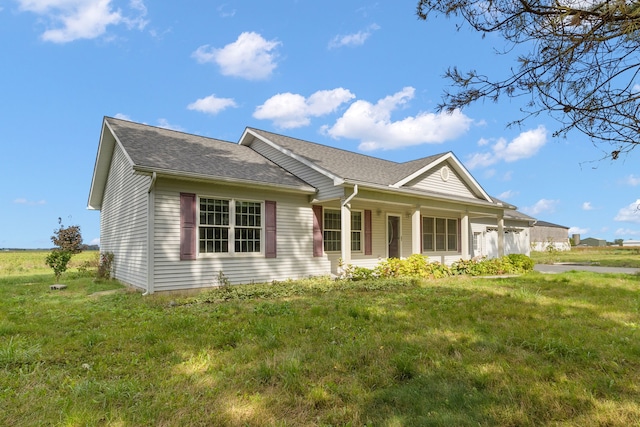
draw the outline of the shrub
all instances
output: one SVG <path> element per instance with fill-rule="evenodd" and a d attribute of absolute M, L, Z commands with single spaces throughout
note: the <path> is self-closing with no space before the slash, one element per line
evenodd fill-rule
<path fill-rule="evenodd" d="M 534 261 L 529 257 L 523 254 L 511 254 L 507 256 L 517 271 L 515 272 L 525 272 L 532 271 L 534 267 Z"/>
<path fill-rule="evenodd" d="M 114 256 L 113 252 L 104 252 L 100 254 L 100 259 L 98 269 L 96 275 L 98 279 L 107 279 L 111 278 L 113 266 Z"/>
<path fill-rule="evenodd" d="M 61 276 L 67 269 L 68 264 L 72 256 L 72 253 L 64 250 L 58 249 L 54 249 L 48 255 L 45 260 L 47 264 L 54 272 L 55 277 L 57 283 Z"/>

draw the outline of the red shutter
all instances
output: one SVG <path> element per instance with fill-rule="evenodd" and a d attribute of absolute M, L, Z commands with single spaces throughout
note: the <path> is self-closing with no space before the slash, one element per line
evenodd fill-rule
<path fill-rule="evenodd" d="M 180 227 L 181 231 L 180 238 L 180 260 L 196 260 L 196 237 L 197 233 L 196 214 L 196 194 L 180 193 Z"/>
<path fill-rule="evenodd" d="M 314 216 L 313 219 L 313 257 L 319 257 L 323 256 L 323 235 L 322 228 L 323 214 L 323 210 L 322 206 L 314 205 L 312 207 Z"/>
<path fill-rule="evenodd" d="M 364 210 L 364 247 L 365 255 L 372 255 L 372 210 Z"/>
<path fill-rule="evenodd" d="M 277 254 L 276 235 L 276 201 L 265 201 L 265 258 L 276 258 Z"/>

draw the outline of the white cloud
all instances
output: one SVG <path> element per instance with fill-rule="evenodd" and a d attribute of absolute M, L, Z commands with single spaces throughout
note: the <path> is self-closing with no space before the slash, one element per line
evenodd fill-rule
<path fill-rule="evenodd" d="M 114 117 L 118 119 L 129 121 L 132 121 L 130 117 L 130 116 L 121 113 L 117 113 Z"/>
<path fill-rule="evenodd" d="M 618 213 L 614 219 L 615 221 L 636 223 L 640 224 L 640 199 L 638 199 L 634 202 L 633 202 L 627 206 L 620 209 Z"/>
<path fill-rule="evenodd" d="M 589 232 L 589 229 L 587 228 L 582 228 L 575 226 L 571 227 L 570 227 L 568 231 L 569 236 L 573 235 L 574 234 L 585 234 Z"/>
<path fill-rule="evenodd" d="M 638 229 L 631 229 L 619 228 L 613 233 L 617 236 L 622 236 L 631 237 L 640 236 L 640 230 Z"/>
<path fill-rule="evenodd" d="M 95 238 L 90 241 L 89 245 L 98 245 L 99 247 L 100 243 L 100 238 Z"/>
<path fill-rule="evenodd" d="M 43 40 L 58 43 L 65 43 L 80 39 L 92 39 L 100 36 L 106 32 L 108 26 L 113 25 L 125 24 L 128 28 L 136 28 L 140 30 L 146 26 L 147 22 L 144 18 L 147 12 L 146 8 L 142 0 L 131 0 L 129 6 L 133 12 L 131 16 L 124 15 L 121 9 L 112 7 L 111 0 L 18 0 L 21 10 L 31 12 L 43 17 L 50 22 L 51 28 L 46 30 L 41 36 Z"/>
<path fill-rule="evenodd" d="M 253 117 L 262 120 L 272 120 L 276 126 L 287 129 L 309 125 L 311 117 L 319 117 L 334 112 L 339 106 L 355 97 L 350 91 L 343 88 L 337 88 L 332 90 L 326 90 L 318 91 L 307 98 L 299 94 L 287 93 L 283 93 L 275 95 L 256 108 Z"/>
<path fill-rule="evenodd" d="M 519 194 L 519 192 L 511 190 L 508 190 L 498 195 L 497 198 L 500 199 L 507 200 L 512 198 Z"/>
<path fill-rule="evenodd" d="M 557 205 L 559 204 L 559 200 L 541 199 L 532 206 L 522 208 L 521 210 L 526 213 L 530 215 L 535 216 L 542 213 L 551 213 L 555 211 Z"/>
<path fill-rule="evenodd" d="M 640 185 L 640 177 L 638 177 L 632 174 L 633 175 L 629 175 L 625 180 L 625 182 L 629 185 L 633 186 L 637 186 Z"/>
<path fill-rule="evenodd" d="M 391 113 L 414 98 L 414 87 L 405 87 L 399 92 L 381 99 L 375 105 L 363 100 L 359 100 L 351 104 L 345 113 L 336 122 L 332 127 L 324 126 L 322 132 L 334 138 L 342 137 L 362 140 L 358 149 L 365 151 L 380 149 L 386 150 L 418 145 L 426 143 L 441 143 L 458 137 L 466 132 L 473 121 L 458 110 L 451 113 L 444 113 L 436 114 L 422 112 L 414 116 L 397 121 L 391 121 Z"/>
<path fill-rule="evenodd" d="M 218 98 L 213 94 L 203 98 L 198 99 L 192 103 L 187 106 L 188 109 L 214 115 L 230 107 L 237 107 L 236 103 L 233 99 L 229 98 Z"/>
<path fill-rule="evenodd" d="M 234 9 L 228 10 L 227 6 L 229 6 L 227 4 L 223 4 L 219 6 L 218 6 L 217 10 L 219 14 L 220 17 L 226 18 L 230 17 L 234 17 L 236 13 L 236 9 Z"/>
<path fill-rule="evenodd" d="M 275 50 L 281 43 L 275 40 L 267 41 L 261 35 L 254 32 L 243 32 L 236 41 L 229 44 L 219 49 L 211 47 L 207 45 L 200 46 L 192 55 L 199 63 L 216 63 L 220 68 L 223 75 L 239 77 L 251 80 L 260 80 L 269 78 L 273 71 L 277 66 L 276 60 L 277 56 Z"/>
<path fill-rule="evenodd" d="M 32 201 L 25 198 L 19 198 L 13 201 L 15 204 L 19 204 L 31 206 L 44 205 L 46 204 L 46 200 Z"/>
<path fill-rule="evenodd" d="M 363 45 L 368 38 L 372 35 L 373 32 L 381 28 L 376 24 L 372 24 L 364 30 L 353 34 L 343 35 L 337 35 L 330 41 L 328 45 L 329 49 L 338 48 L 345 46 L 351 47 Z"/>
<path fill-rule="evenodd" d="M 167 119 L 163 118 L 159 118 L 161 119 L 158 119 L 158 127 L 170 130 L 181 131 L 182 133 L 185 129 L 177 125 L 173 125 L 169 123 Z"/>
<path fill-rule="evenodd" d="M 589 211 L 593 210 L 594 208 L 591 203 L 592 202 L 584 202 L 582 205 L 582 210 Z"/>
<path fill-rule="evenodd" d="M 534 156 L 547 142 L 547 130 L 542 124 L 538 128 L 526 131 L 519 135 L 510 142 L 503 138 L 498 139 L 495 144 L 491 147 L 492 152 L 477 153 L 473 154 L 464 164 L 470 169 L 478 167 L 486 167 L 494 164 L 502 160 L 508 163 Z M 488 144 L 488 140 L 483 138 L 479 140 L 478 145 L 483 146 Z"/>

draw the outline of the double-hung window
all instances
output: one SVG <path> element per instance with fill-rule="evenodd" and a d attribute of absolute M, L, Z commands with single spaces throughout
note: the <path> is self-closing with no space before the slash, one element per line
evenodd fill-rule
<path fill-rule="evenodd" d="M 340 210 L 324 209 L 323 219 L 324 223 L 323 231 L 324 249 L 327 252 L 336 252 L 341 251 L 341 214 Z M 363 213 L 360 211 L 351 211 L 351 251 L 358 252 L 363 250 Z"/>
<path fill-rule="evenodd" d="M 340 210 L 324 209 L 324 216 L 323 220 L 324 224 L 323 230 L 324 251 L 328 252 L 341 251 L 341 215 Z"/>
<path fill-rule="evenodd" d="M 363 227 L 363 223 L 362 212 L 358 211 L 351 211 L 351 250 L 357 252 L 362 251 L 363 233 L 362 231 Z"/>
<path fill-rule="evenodd" d="M 201 197 L 199 205 L 199 253 L 244 253 L 261 252 L 262 232 L 262 203 L 229 199 L 218 199 Z"/>
<path fill-rule="evenodd" d="M 458 233 L 458 219 L 430 217 L 422 217 L 422 229 L 423 251 L 427 252 L 434 251 L 440 251 L 445 252 L 458 250 L 458 242 L 459 238 Z"/>

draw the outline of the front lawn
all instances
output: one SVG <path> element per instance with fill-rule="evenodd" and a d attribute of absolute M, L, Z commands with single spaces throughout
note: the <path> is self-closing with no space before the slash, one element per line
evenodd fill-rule
<path fill-rule="evenodd" d="M 527 274 L 517 278 L 486 279 L 459 277 L 417 282 L 408 280 L 337 282 L 326 279 L 233 287 L 191 295 L 159 294 L 143 297 L 112 282 L 99 282 L 75 273 L 62 280 L 70 286 L 64 291 L 49 291 L 53 274 L 0 277 L 0 425 L 22 426 L 43 425 L 179 426 L 204 425 L 255 426 L 364 425 L 387 426 L 436 425 L 445 426 L 636 425 L 640 424 L 640 276 L 572 272 L 560 275 Z"/>

